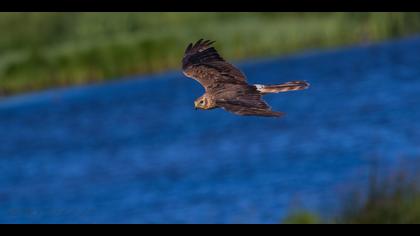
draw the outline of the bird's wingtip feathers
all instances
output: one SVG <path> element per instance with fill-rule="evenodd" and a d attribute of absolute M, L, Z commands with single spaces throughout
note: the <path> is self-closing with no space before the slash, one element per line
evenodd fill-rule
<path fill-rule="evenodd" d="M 202 38 L 200 39 L 194 43 L 190 43 L 187 47 L 185 51 L 185 53 L 192 53 L 205 50 L 209 48 L 212 44 L 216 42 L 217 41 L 205 40 Z"/>

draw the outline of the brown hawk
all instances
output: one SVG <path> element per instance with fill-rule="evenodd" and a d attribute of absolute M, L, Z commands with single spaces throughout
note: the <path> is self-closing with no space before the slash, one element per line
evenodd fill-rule
<path fill-rule="evenodd" d="M 223 59 L 212 45 L 214 41 L 200 39 L 194 44 L 190 43 L 186 49 L 182 62 L 183 73 L 187 76 L 199 82 L 205 88 L 205 92 L 202 96 L 195 100 L 195 109 L 208 109 L 221 108 L 239 115 L 262 116 L 279 117 L 284 113 L 272 111 L 270 107 L 262 98 L 263 94 L 276 93 L 297 90 L 302 90 L 308 88 L 309 84 L 304 81 L 295 81 L 274 85 L 265 85 L 257 84 L 251 85 L 247 83 L 245 75 L 237 68 Z"/>

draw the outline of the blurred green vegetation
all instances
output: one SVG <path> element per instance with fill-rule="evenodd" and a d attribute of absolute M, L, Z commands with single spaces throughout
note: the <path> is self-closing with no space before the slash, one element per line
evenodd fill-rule
<path fill-rule="evenodd" d="M 304 211 L 299 211 L 301 212 L 296 212 L 286 217 L 282 222 L 284 224 L 319 224 L 323 223 L 319 216 L 313 213 Z"/>
<path fill-rule="evenodd" d="M 415 197 L 395 196 L 391 196 L 383 197 L 376 202 L 369 202 L 356 212 L 348 215 L 345 215 L 337 221 L 338 223 L 357 224 L 420 224 L 420 195 L 418 192 Z"/>
<path fill-rule="evenodd" d="M 2 34 L 0 38 L 0 96 L 34 90 L 95 82 L 132 74 L 149 73 L 170 69 L 179 69 L 182 56 L 187 43 L 205 38 L 217 41 L 217 47 L 225 58 L 231 60 L 293 53 L 304 49 L 333 47 L 355 43 L 381 40 L 413 34 L 420 31 L 420 13 L 0 13 L 0 30 Z"/>
<path fill-rule="evenodd" d="M 318 215 L 314 213 L 302 211 L 291 214 L 284 219 L 281 223 L 290 224 L 309 224 L 320 223 L 329 224 L 333 223 L 344 224 L 420 224 L 420 200 L 419 177 L 413 178 L 407 178 L 401 172 L 396 177 L 390 178 L 380 181 L 376 177 L 371 180 L 368 189 L 366 198 L 361 197 L 363 194 L 355 192 L 343 202 L 343 207 L 339 214 L 329 219 L 323 219 Z"/>

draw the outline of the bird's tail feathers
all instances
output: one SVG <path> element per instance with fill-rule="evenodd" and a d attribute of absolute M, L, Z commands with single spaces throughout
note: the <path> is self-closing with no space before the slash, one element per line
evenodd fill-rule
<path fill-rule="evenodd" d="M 308 89 L 307 88 L 311 85 L 305 81 L 292 81 L 286 83 L 275 85 L 267 85 L 255 84 L 255 86 L 260 93 L 264 94 L 273 93 L 277 93 L 291 91 Z"/>

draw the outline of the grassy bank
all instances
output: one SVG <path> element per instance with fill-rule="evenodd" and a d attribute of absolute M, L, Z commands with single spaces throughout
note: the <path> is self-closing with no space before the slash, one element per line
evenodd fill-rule
<path fill-rule="evenodd" d="M 370 181 L 366 197 L 359 197 L 364 194 L 356 191 L 349 197 L 343 201 L 343 205 L 338 214 L 330 219 L 324 219 L 320 216 L 314 213 L 303 211 L 292 213 L 282 221 L 282 223 L 291 224 L 307 224 L 328 223 L 351 224 L 420 224 L 420 192 L 419 183 L 420 177 L 411 177 L 407 178 L 403 173 L 396 176 L 378 181 L 376 178 Z"/>
<path fill-rule="evenodd" d="M 125 75 L 156 72 L 169 69 L 179 68 L 184 49 L 187 44 L 200 38 L 208 38 L 217 41 L 217 47 L 227 59 L 234 59 L 287 54 L 310 48 L 325 48 L 367 41 L 375 41 L 412 34 L 420 31 L 420 13 L 415 13 L 0 13 L 0 30 L 3 34 L 0 38 L 0 96 L 40 89 L 90 83 L 114 78 Z"/>

